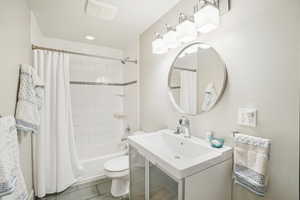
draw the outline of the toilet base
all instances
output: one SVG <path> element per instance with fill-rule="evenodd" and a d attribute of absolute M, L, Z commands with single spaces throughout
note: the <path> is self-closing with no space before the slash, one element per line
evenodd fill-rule
<path fill-rule="evenodd" d="M 112 178 L 111 193 L 114 197 L 121 197 L 127 195 L 129 192 L 129 177 L 127 176 L 123 177 L 117 178 Z"/>

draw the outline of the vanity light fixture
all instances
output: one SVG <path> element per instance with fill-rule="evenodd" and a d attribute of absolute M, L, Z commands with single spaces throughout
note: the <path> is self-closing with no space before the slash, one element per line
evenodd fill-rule
<path fill-rule="evenodd" d="M 152 50 L 154 54 L 160 54 L 167 53 L 168 49 L 176 48 L 182 44 L 191 42 L 196 40 L 198 32 L 203 34 L 208 33 L 213 30 L 217 28 L 220 24 L 220 16 L 226 14 L 230 9 L 230 0 L 197 0 L 198 2 L 196 6 L 194 6 L 194 15 L 192 16 L 185 15 L 184 13 L 180 13 L 179 18 L 179 24 L 175 28 L 165 25 L 167 30 L 163 37 L 159 34 L 152 43 Z M 208 45 L 202 44 L 204 45 L 199 45 L 199 48 L 204 49 L 212 48 Z"/>
<path fill-rule="evenodd" d="M 204 34 L 210 32 L 218 27 L 220 23 L 220 12 L 218 6 L 219 3 L 218 0 L 199 0 L 199 2 L 194 8 L 194 17 L 197 31 Z"/>
<path fill-rule="evenodd" d="M 152 43 L 152 53 L 155 54 L 163 54 L 168 52 L 168 49 L 164 41 L 162 36 L 158 33 L 156 33 L 155 39 Z"/>
<path fill-rule="evenodd" d="M 189 17 L 182 13 L 180 13 L 179 19 L 179 23 L 176 28 L 178 34 L 177 37 L 178 41 L 182 43 L 187 43 L 192 41 L 196 39 L 197 35 L 197 32 L 195 26 L 193 17 Z"/>
<path fill-rule="evenodd" d="M 167 48 L 172 49 L 177 48 L 179 45 L 179 43 L 177 39 L 178 33 L 176 32 L 176 28 L 172 27 L 167 24 L 165 25 L 166 29 L 167 32 L 164 34 L 163 39 L 165 44 Z"/>

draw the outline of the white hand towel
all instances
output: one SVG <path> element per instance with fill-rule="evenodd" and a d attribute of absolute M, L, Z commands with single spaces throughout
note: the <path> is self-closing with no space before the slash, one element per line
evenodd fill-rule
<path fill-rule="evenodd" d="M 188 71 L 181 71 L 181 81 L 180 86 L 181 84 L 180 97 L 180 108 L 181 106 L 183 112 L 187 113 L 196 114 L 197 112 L 197 73 Z"/>
<path fill-rule="evenodd" d="M 217 102 L 217 97 L 218 95 L 215 87 L 213 83 L 209 83 L 206 88 L 205 91 L 204 97 L 202 105 L 202 111 L 209 111 L 214 104 L 215 106 L 216 100 Z"/>
<path fill-rule="evenodd" d="M 7 116 L 9 117 L 4 117 L 0 118 L 0 200 L 24 200 L 28 197 L 25 183 L 23 175 L 20 167 L 19 156 L 18 142 L 17 135 L 15 120 L 12 116 Z"/>
<path fill-rule="evenodd" d="M 264 196 L 266 190 L 268 179 L 267 169 L 269 158 L 271 142 L 269 139 L 265 139 L 257 137 L 249 136 L 241 134 L 236 134 L 234 140 L 234 173 L 235 183 L 236 183 L 246 188 L 260 196 Z"/>

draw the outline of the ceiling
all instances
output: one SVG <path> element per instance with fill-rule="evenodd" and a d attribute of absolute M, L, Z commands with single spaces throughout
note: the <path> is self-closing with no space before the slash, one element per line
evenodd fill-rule
<path fill-rule="evenodd" d="M 86 0 L 29 0 L 30 6 L 37 18 L 38 23 L 43 34 L 48 37 L 53 37 L 67 40 L 83 42 L 97 45 L 113 47 L 114 48 L 124 49 L 129 43 L 138 37 L 138 35 L 144 31 L 170 9 L 177 4 L 181 0 L 102 0 L 102 2 L 108 3 L 118 7 L 118 12 L 114 20 L 110 21 L 107 21 L 85 15 L 85 10 Z M 85 38 L 86 35 L 91 35 L 97 38 L 93 41 L 87 41 Z"/>

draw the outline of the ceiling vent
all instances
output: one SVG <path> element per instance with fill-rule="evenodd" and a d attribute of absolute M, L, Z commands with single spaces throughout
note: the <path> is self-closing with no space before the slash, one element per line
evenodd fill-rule
<path fill-rule="evenodd" d="M 87 0 L 86 9 L 86 14 L 89 16 L 96 17 L 100 19 L 107 20 L 113 20 L 117 14 L 118 8 L 110 4 L 105 3 L 100 1 L 101 0 Z"/>

